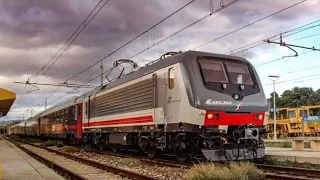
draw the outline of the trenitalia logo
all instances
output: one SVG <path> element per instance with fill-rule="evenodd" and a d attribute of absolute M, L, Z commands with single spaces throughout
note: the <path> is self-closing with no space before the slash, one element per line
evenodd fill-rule
<path fill-rule="evenodd" d="M 240 110 L 242 106 L 242 103 L 240 103 L 236 106 L 235 110 Z"/>
<path fill-rule="evenodd" d="M 232 101 L 213 101 L 212 99 L 208 99 L 205 104 L 210 105 L 228 105 L 232 104 Z"/>

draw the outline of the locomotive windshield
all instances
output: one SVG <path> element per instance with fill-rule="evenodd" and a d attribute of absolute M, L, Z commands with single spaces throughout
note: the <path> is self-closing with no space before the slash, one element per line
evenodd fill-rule
<path fill-rule="evenodd" d="M 254 83 L 247 64 L 244 64 L 240 62 L 232 62 L 220 61 L 212 59 L 199 59 L 200 69 L 201 67 L 202 74 L 204 81 L 208 82 L 212 82 L 229 83 L 238 84 L 253 85 Z"/>

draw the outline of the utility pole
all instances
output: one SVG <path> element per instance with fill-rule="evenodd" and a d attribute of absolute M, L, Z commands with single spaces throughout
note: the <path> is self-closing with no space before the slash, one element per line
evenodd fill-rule
<path fill-rule="evenodd" d="M 103 75 L 104 71 L 103 73 L 104 69 L 103 60 L 101 62 L 101 68 L 100 66 L 101 70 L 101 86 L 103 86 Z"/>
<path fill-rule="evenodd" d="M 45 99 L 45 110 L 47 106 L 47 99 Z"/>
<path fill-rule="evenodd" d="M 33 109 L 31 109 L 31 119 L 33 116 Z"/>
<path fill-rule="evenodd" d="M 273 108 L 274 116 L 273 114 L 274 118 L 273 116 L 274 120 L 274 137 L 273 135 L 274 140 L 277 140 L 276 124 L 276 102 L 275 97 L 276 99 L 275 94 L 276 94 L 275 87 L 275 80 L 277 79 L 272 79 L 273 83 Z M 279 76 L 274 76 L 270 75 L 267 77 L 272 78 L 279 78 Z"/>

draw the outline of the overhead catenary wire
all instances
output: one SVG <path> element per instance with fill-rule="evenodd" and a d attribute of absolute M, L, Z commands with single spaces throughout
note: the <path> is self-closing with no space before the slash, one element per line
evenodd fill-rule
<path fill-rule="evenodd" d="M 295 70 L 286 72 L 280 74 L 276 74 L 277 76 L 288 75 L 286 74 L 291 74 L 304 71 L 313 69 L 320 68 L 320 65 L 319 65 L 317 66 L 316 66 L 305 68 Z"/>
<path fill-rule="evenodd" d="M 306 1 L 307 0 L 302 0 L 304 1 L 301 1 L 285 8 L 278 11 L 272 14 L 250 24 L 243 27 L 241 29 L 248 27 L 248 26 L 263 20 L 272 16 L 279 13 L 291 8 L 300 4 Z M 233 1 L 213 12 L 210 12 L 213 14 L 220 11 L 221 9 L 226 7 L 238 1 Z M 134 55 L 127 59 L 131 59 L 136 56 L 144 52 L 150 48 L 147 48 L 143 50 Z M 182 31 L 179 30 L 174 33 L 163 39 L 163 40 L 167 39 L 172 36 L 177 34 L 178 33 Z M 181 29 L 183 30 L 190 25 L 192 25 L 194 23 L 200 21 L 198 20 L 203 20 L 204 17 L 207 17 L 205 16 L 202 18 L 201 18 L 194 22 L 183 28 Z M 90 80 L 91 81 L 101 76 L 97 76 Z M 236 30 L 229 33 L 228 34 L 228 35 L 235 32 Z M 164 42 L 161 40 L 157 42 Z M 104 74 L 107 72 L 102 73 Z M 239 30 L 240 30 L 240 28 L 238 29 Z M 225 34 L 224 37 L 226 36 Z M 220 38 L 222 38 L 221 36 Z M 157 44 L 156 42 L 155 44 Z"/>
<path fill-rule="evenodd" d="M 285 58 L 282 57 L 280 58 L 278 58 L 273 60 L 258 64 L 254 65 L 255 67 L 259 67 L 264 65 L 276 62 L 281 60 Z M 307 51 L 309 50 L 303 50 L 299 52 L 298 51 L 299 56 L 304 55 L 302 54 L 307 54 L 315 51 L 311 50 Z M 318 45 L 314 45 L 313 47 L 317 47 L 320 46 L 320 44 L 316 44 Z"/>
<path fill-rule="evenodd" d="M 291 79 L 281 81 L 274 83 L 276 84 L 280 84 L 293 81 L 304 79 L 309 78 L 313 78 L 308 80 L 311 80 L 320 78 L 320 74 L 318 73 L 319 74 L 315 74 L 302 77 Z M 262 86 L 269 86 L 274 84 L 272 83 L 268 83 L 270 84 L 265 84 Z"/>
<path fill-rule="evenodd" d="M 217 9 L 213 11 L 213 7 L 212 10 L 209 14 L 208 14 L 197 20 L 177 31 L 159 41 L 148 47 L 139 52 L 128 58 L 129 59 L 131 59 L 141 54 L 155 46 L 160 44 L 161 43 L 174 36 L 191 27 L 206 19 L 212 15 L 217 13 L 226 8 L 239 1 L 240 0 L 234 0 L 225 5 L 221 6 Z"/>
<path fill-rule="evenodd" d="M 228 33 L 213 39 L 197 46 L 191 49 L 192 50 L 194 50 L 204 46 L 213 42 L 220 39 L 225 37 L 236 32 L 246 28 L 252 25 L 269 18 L 275 15 L 287 10 L 304 2 L 308 0 L 301 0 L 303 1 L 299 1 L 299 2 L 287 7 L 276 12 L 262 18 L 248 24 L 232 31 Z"/>
<path fill-rule="evenodd" d="M 76 74 L 67 79 L 66 79 L 65 83 L 66 82 L 71 79 L 86 71 L 113 54 L 117 51 L 129 44 L 133 41 L 147 32 L 162 22 L 167 19 L 181 10 L 186 7 L 193 2 L 195 0 L 191 1 L 185 5 L 168 16 L 167 17 L 145 31 L 131 40 L 120 47 L 114 51 L 105 56 L 93 64 Z M 176 32 L 152 45 L 153 46 L 154 46 L 177 34 L 201 21 L 207 16 L 204 17 L 192 23 Z M 225 5 L 221 4 L 222 7 L 214 11 L 212 6 L 211 11 L 209 15 L 210 16 L 215 13 L 216 13 L 240 0 L 235 0 Z M 106 74 L 109 71 L 106 71 L 102 73 L 87 81 L 85 84 L 87 84 L 92 81 L 96 79 L 102 75 Z M 67 94 L 55 100 L 54 101 L 54 102 L 64 97 L 69 94 Z M 142 53 L 143 52 L 139 52 L 137 55 Z M 127 58 L 130 59 L 132 58 Z"/>
<path fill-rule="evenodd" d="M 192 27 L 189 25 L 194 25 L 195 22 L 201 22 L 198 20 L 203 20 L 204 17 L 210 17 L 207 15 L 199 19 L 185 27 L 166 37 L 159 41 L 153 44 L 157 45 L 162 42 L 171 37 L 186 29 L 186 27 Z M 238 1 L 240 0 L 235 0 L 231 2 L 216 10 L 210 13 L 210 14 L 212 13 L 213 14 L 218 12 L 224 8 L 225 8 L 233 4 Z M 146 48 L 145 50 L 141 51 L 133 56 L 132 56 L 129 58 L 126 59 L 131 59 L 136 56 L 140 54 L 146 50 L 150 48 Z M 98 78 L 99 77 L 101 76 L 99 75 L 91 79 L 86 83 L 88 83 Z M 102 75 L 107 73 L 109 71 L 106 71 L 102 73 Z"/>
<path fill-rule="evenodd" d="M 110 0 L 106 0 L 94 14 L 94 12 L 99 6 L 103 0 L 100 0 L 96 6 L 94 8 L 88 15 L 85 19 L 78 27 L 73 33 L 67 40 L 64 44 L 52 58 L 37 72 L 35 76 L 41 72 L 42 71 L 43 71 L 42 75 L 45 75 L 48 71 L 63 54 L 68 48 L 88 25 L 96 16 L 101 10 Z M 48 97 L 46 97 L 44 101 L 45 101 L 53 94 L 58 91 L 61 87 L 57 87 L 52 93 L 50 93 Z M 51 64 L 44 72 L 44 70 L 44 68 L 52 61 L 53 61 Z M 59 53 L 64 47 L 66 48 L 59 54 L 61 55 L 58 55 Z M 78 31 L 81 27 L 81 29 L 78 33 Z M 56 57 L 57 57 L 55 60 L 53 59 Z M 39 82 L 39 81 L 40 80 L 36 81 Z M 91 15 L 91 19 L 90 17 Z M 33 75 L 32 77 L 34 77 Z"/>
<path fill-rule="evenodd" d="M 78 27 L 61 47 L 47 63 L 34 75 L 30 77 L 32 77 L 37 76 L 41 71 L 44 76 L 48 71 L 62 55 L 74 41 L 87 26 L 92 20 L 109 1 L 110 0 L 106 0 L 105 2 L 91 18 L 87 23 L 87 21 L 94 11 L 96 10 L 103 0 L 100 0 L 97 4 L 84 20 L 82 22 Z M 45 70 L 45 67 L 52 61 L 53 61 L 49 67 Z M 58 55 L 61 50 L 62 52 L 54 61 L 54 58 Z M 82 28 L 78 33 L 78 31 L 82 26 Z M 66 46 L 66 47 L 63 51 L 62 49 Z M 38 79 L 37 83 L 39 81 Z"/>
<path fill-rule="evenodd" d="M 113 54 L 117 52 L 121 49 L 123 48 L 134 41 L 157 26 L 183 9 L 188 6 L 196 0 L 191 0 L 186 4 L 175 11 L 154 25 L 150 27 L 138 35 L 133 38 L 116 49 L 107 55 L 103 57 L 91 65 L 84 69 L 67 79 L 65 80 L 67 81 L 81 74 L 89 69 L 94 66 L 98 64 L 105 59 L 109 57 Z"/>
<path fill-rule="evenodd" d="M 280 34 L 283 34 L 283 37 L 286 37 L 291 36 L 298 33 L 306 31 L 313 28 L 318 27 L 320 26 L 320 20 L 317 20 L 312 22 L 295 28 L 288 30 L 287 31 L 278 33 L 268 38 L 271 39 L 276 37 Z M 237 48 L 226 52 L 223 54 L 236 53 L 241 52 L 257 47 L 263 45 L 264 45 L 268 44 L 262 41 L 266 39 L 265 38 L 260 40 Z M 312 27 L 305 27 L 314 24 L 316 24 L 314 23 L 319 23 L 319 24 L 311 26 Z M 245 48 L 247 48 L 243 50 L 241 51 L 237 51 L 244 48 Z M 274 40 L 276 40 L 280 39 L 280 37 L 279 37 Z M 292 32 L 291 34 L 286 34 L 289 33 Z M 248 48 L 245 47 L 250 47 Z M 304 29 L 301 29 L 302 28 Z"/>

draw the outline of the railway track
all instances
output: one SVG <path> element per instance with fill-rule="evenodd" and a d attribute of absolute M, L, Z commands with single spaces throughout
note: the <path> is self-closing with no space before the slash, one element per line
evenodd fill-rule
<path fill-rule="evenodd" d="M 320 170 L 312 169 L 301 168 L 291 167 L 278 166 L 262 164 L 256 164 L 257 167 L 265 172 L 266 178 L 266 179 L 270 179 L 293 180 L 299 180 L 316 179 L 320 179 Z M 150 164 L 175 168 L 187 169 L 191 168 L 194 164 L 179 163 L 174 161 L 161 159 L 150 158 L 130 153 L 130 154 L 126 153 L 122 153 L 118 152 L 119 153 L 107 152 L 91 152 L 90 151 L 89 156 L 93 157 L 97 157 L 105 155 L 106 156 L 112 156 L 122 158 L 133 158 L 145 163 L 146 164 Z M 67 156 L 70 156 L 75 157 L 75 156 L 60 151 L 45 147 L 41 147 L 41 148 L 51 150 L 58 153 L 67 154 Z M 93 161 L 89 161 L 92 162 L 97 163 L 94 159 Z M 31 143 L 25 142 L 23 141 L 24 143 L 33 144 Z M 82 159 L 86 159 L 87 161 L 87 158 L 83 158 L 79 157 Z M 144 178 L 139 178 L 142 179 L 146 179 Z"/>
<path fill-rule="evenodd" d="M 272 165 L 260 164 L 256 164 L 256 166 L 260 169 L 265 171 L 266 172 L 266 178 L 274 179 L 289 180 L 303 180 L 316 179 L 320 179 L 320 170 L 315 169 L 311 169 L 292 167 L 276 166 Z"/>
<path fill-rule="evenodd" d="M 291 167 L 278 166 L 263 164 L 256 164 L 257 168 L 258 168 L 264 171 L 266 175 L 266 178 L 270 179 L 289 180 L 301 180 L 318 179 L 320 180 L 320 170 L 312 169 L 301 168 Z M 97 152 L 95 153 L 120 157 L 125 158 L 136 158 L 143 162 L 148 163 L 161 165 L 166 166 L 175 167 L 186 168 L 190 168 L 196 164 L 186 163 L 181 163 L 169 160 L 160 159 L 154 158 L 149 158 L 142 156 L 131 154 L 120 153 L 106 152 Z"/>
<path fill-rule="evenodd" d="M 109 155 L 124 158 L 136 158 L 143 162 L 151 164 L 156 164 L 161 166 L 165 166 L 179 168 L 189 168 L 193 166 L 195 164 L 189 163 L 181 163 L 169 160 L 154 158 L 150 158 L 143 156 L 132 154 L 119 153 L 107 152 L 96 152 L 96 153 L 104 155 Z"/>
<path fill-rule="evenodd" d="M 123 179 L 146 180 L 157 180 L 156 178 L 148 176 L 134 172 L 123 169 L 110 166 L 86 159 L 78 157 L 62 152 L 30 143 L 25 141 L 20 140 L 6 137 L 3 138 L 13 143 L 20 148 L 29 154 L 38 158 L 46 163 L 51 165 L 58 171 L 62 174 L 67 176 L 71 179 L 83 180 L 96 179 L 104 179 L 117 180 Z"/>

